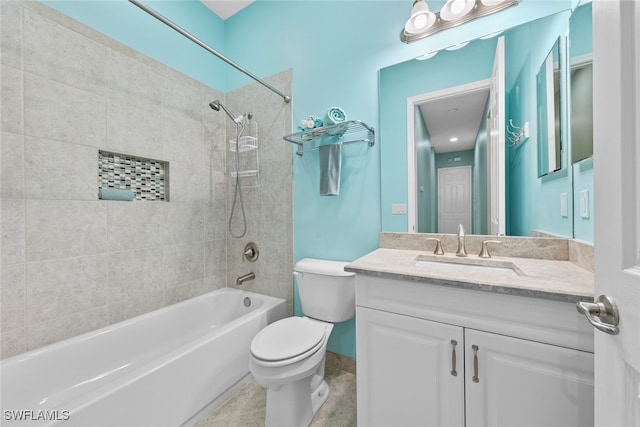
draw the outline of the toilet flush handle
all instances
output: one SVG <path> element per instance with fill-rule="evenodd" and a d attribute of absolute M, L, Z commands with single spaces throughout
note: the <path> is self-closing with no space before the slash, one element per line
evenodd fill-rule
<path fill-rule="evenodd" d="M 301 278 L 302 276 L 303 278 L 303 273 L 297 272 L 299 271 L 294 271 L 293 274 L 293 276 L 297 279 Z"/>

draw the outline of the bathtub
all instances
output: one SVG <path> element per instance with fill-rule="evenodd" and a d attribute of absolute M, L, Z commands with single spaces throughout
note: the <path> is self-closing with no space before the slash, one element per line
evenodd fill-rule
<path fill-rule="evenodd" d="M 257 332 L 268 324 L 286 316 L 285 300 L 229 288 L 224 288 L 144 315 L 4 360 L 0 364 L 2 426 L 171 426 L 192 425 L 250 378 L 248 367 L 250 342 Z"/>

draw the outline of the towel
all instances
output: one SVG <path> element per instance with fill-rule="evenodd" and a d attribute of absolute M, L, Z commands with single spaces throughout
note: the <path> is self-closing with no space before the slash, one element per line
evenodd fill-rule
<path fill-rule="evenodd" d="M 318 118 L 315 118 L 314 121 L 314 127 L 317 128 L 322 127 L 324 124 L 322 120 Z"/>
<path fill-rule="evenodd" d="M 323 145 L 319 147 L 320 182 L 320 196 L 335 195 L 339 195 L 340 187 L 341 163 L 341 144 Z"/>
<path fill-rule="evenodd" d="M 347 117 L 346 114 L 342 108 L 336 106 L 329 108 L 325 116 L 324 123 L 326 126 L 337 124 L 346 121 Z"/>
<path fill-rule="evenodd" d="M 103 200 L 133 201 L 135 198 L 135 193 L 131 190 L 127 189 L 105 188 L 99 188 L 99 198 Z"/>

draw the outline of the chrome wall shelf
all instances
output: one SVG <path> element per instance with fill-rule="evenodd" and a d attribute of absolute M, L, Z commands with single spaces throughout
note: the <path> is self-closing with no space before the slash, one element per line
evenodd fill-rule
<path fill-rule="evenodd" d="M 359 142 L 363 142 L 367 143 L 372 147 L 375 143 L 375 133 L 374 128 L 369 126 L 363 122 L 358 120 L 351 120 L 333 125 L 316 128 L 290 134 L 283 137 L 283 139 L 297 145 L 298 149 L 296 154 L 300 156 L 305 152 L 317 150 L 321 145 L 344 144 Z M 350 139 L 343 139 L 346 137 L 355 137 L 357 134 L 366 132 L 366 137 Z M 334 141 L 323 143 L 320 142 L 330 138 L 334 139 Z"/>

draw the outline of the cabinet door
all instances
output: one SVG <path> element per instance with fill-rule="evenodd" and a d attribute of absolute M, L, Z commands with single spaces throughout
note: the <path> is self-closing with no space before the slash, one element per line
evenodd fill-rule
<path fill-rule="evenodd" d="M 534 426 L 583 427 L 593 425 L 594 385 L 593 354 L 585 352 L 509 337 L 466 329 L 465 333 L 466 405 L 466 427 L 484 426 L 499 427 Z"/>
<path fill-rule="evenodd" d="M 387 427 L 418 426 L 463 426 L 464 410 L 463 329 L 455 326 L 365 308 L 356 307 L 357 349 L 357 401 L 358 425 L 365 427 L 383 426 Z M 454 359 L 456 370 L 452 373 Z"/>

